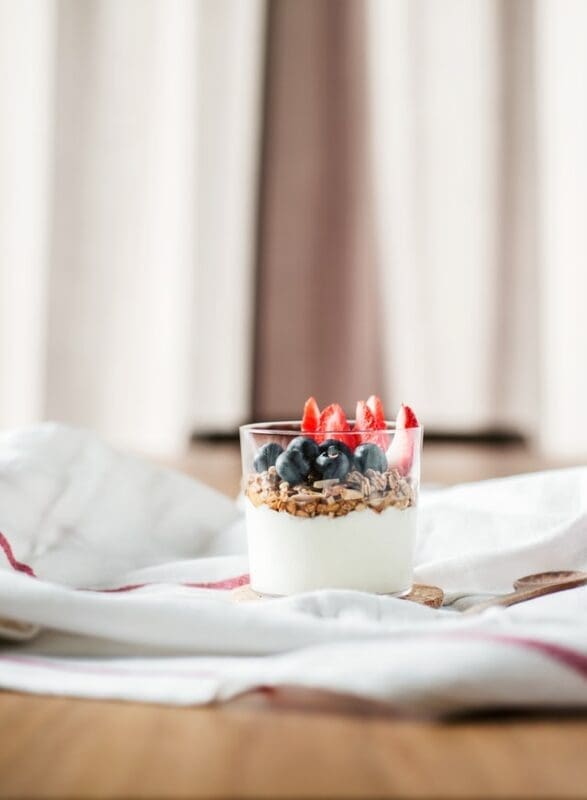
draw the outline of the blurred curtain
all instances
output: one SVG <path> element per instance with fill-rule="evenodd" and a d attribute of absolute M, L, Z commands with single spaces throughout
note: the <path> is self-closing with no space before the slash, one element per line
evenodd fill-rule
<path fill-rule="evenodd" d="M 430 429 L 466 432 L 502 426 L 532 432 L 538 415 L 537 395 L 534 126 L 534 3 L 499 0 L 376 0 L 342 3 L 335 0 L 276 0 L 271 4 L 261 230 L 257 398 L 256 415 L 268 418 L 296 412 L 307 395 L 314 392 L 323 403 L 337 399 L 352 410 L 357 399 L 378 391 L 392 410 L 404 399 L 413 404 Z"/>
<path fill-rule="evenodd" d="M 248 414 L 251 392 L 253 263 L 264 36 L 265 0 L 26 0 L 0 2 L 0 381 L 0 425 L 7 428 L 47 416 L 94 428 L 114 441 L 145 450 L 170 452 L 186 443 L 194 427 L 231 428 Z"/>
<path fill-rule="evenodd" d="M 356 398 L 380 391 L 391 410 L 404 399 L 414 405 L 429 429 L 469 432 L 498 427 L 519 430 L 556 456 L 586 453 L 587 431 L 580 423 L 587 400 L 587 317 L 585 313 L 587 244 L 587 96 L 582 86 L 587 69 L 587 2 L 573 0 L 270 0 L 266 25 L 266 0 L 0 0 L 0 427 L 51 417 L 92 427 L 115 441 L 145 450 L 172 452 L 194 431 L 229 431 L 254 413 L 268 417 L 297 414 L 305 396 L 314 392 L 322 404 L 338 399 L 351 409 Z"/>
<path fill-rule="evenodd" d="M 539 337 L 537 236 L 536 112 L 537 6 L 532 0 L 446 0 L 440 4 L 423 0 L 371 0 L 369 20 L 371 83 L 378 253 L 381 285 L 385 300 L 384 329 L 387 395 L 396 402 L 408 397 L 432 429 L 465 432 L 504 428 L 533 435 L 540 412 L 539 385 Z"/>
<path fill-rule="evenodd" d="M 271 3 L 268 26 L 267 87 L 264 126 L 264 153 L 261 189 L 258 302 L 256 348 L 255 417 L 264 419 L 298 416 L 305 400 L 312 393 L 323 402 L 337 401 L 353 411 L 357 398 L 368 396 L 381 385 L 382 368 L 379 329 L 380 316 L 373 231 L 373 200 L 367 98 L 367 3 L 332 0 L 278 0 Z"/>
<path fill-rule="evenodd" d="M 587 68 L 587 4 L 581 0 L 451 0 L 370 0 L 371 88 L 379 265 L 385 301 L 386 396 L 411 399 L 431 428 L 465 431 L 503 426 L 526 434 L 545 451 L 558 456 L 583 456 L 587 451 L 587 428 L 581 423 L 587 402 L 587 317 L 585 313 L 587 242 L 587 95 L 583 87 Z"/>
<path fill-rule="evenodd" d="M 587 4 L 581 0 L 539 0 L 536 9 L 537 16 L 536 39 L 539 56 L 535 60 L 537 71 L 537 94 L 540 99 L 537 111 L 539 175 L 538 188 L 538 259 L 535 265 L 540 291 L 538 310 L 540 321 L 538 339 L 540 351 L 539 377 L 540 418 L 536 427 L 536 435 L 545 450 L 555 453 L 584 456 L 587 449 L 587 426 L 583 423 L 587 400 L 587 315 L 584 309 L 587 292 L 587 94 L 584 87 L 587 74 Z"/>
<path fill-rule="evenodd" d="M 587 315 L 582 311 L 587 288 L 587 227 L 583 221 L 587 198 L 587 96 L 581 86 L 587 71 L 587 4 L 582 0 L 370 0 L 363 2 L 319 0 L 274 0 L 271 5 L 261 233 L 256 413 L 268 418 L 299 413 L 301 399 L 314 391 L 321 403 L 339 399 L 350 409 L 354 399 L 378 390 L 392 410 L 404 399 L 414 405 L 429 429 L 458 433 L 502 429 L 522 432 L 553 455 L 575 455 L 587 452 L 587 430 L 578 423 L 587 400 Z"/>

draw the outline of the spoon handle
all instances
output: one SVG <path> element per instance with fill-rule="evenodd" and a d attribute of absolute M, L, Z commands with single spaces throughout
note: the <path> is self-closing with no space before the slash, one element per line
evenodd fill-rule
<path fill-rule="evenodd" d="M 558 592 L 578 587 L 587 584 L 587 578 L 583 577 L 579 577 L 574 579 L 540 586 L 530 589 L 518 590 L 508 594 L 481 602 L 470 607 L 463 612 L 465 614 L 471 614 L 478 613 L 488 608 L 496 606 L 509 606 L 552 593 Z"/>

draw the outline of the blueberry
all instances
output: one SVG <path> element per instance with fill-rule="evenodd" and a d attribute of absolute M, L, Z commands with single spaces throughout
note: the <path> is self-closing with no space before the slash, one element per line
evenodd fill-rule
<path fill-rule="evenodd" d="M 366 443 L 357 447 L 354 454 L 354 462 L 355 466 L 361 473 L 365 474 L 368 469 L 372 469 L 381 472 L 385 472 L 388 467 L 386 455 L 384 451 L 378 445 L 371 443 Z"/>
<path fill-rule="evenodd" d="M 342 444 L 338 442 L 329 445 L 325 442 L 320 449 L 320 453 L 316 461 L 316 466 L 324 479 L 331 479 L 336 478 L 342 481 L 351 469 L 352 456 L 349 457 L 345 451 L 336 445 Z M 347 450 L 349 449 L 343 443 L 343 447 Z"/>
<path fill-rule="evenodd" d="M 297 449 L 289 449 L 278 456 L 275 466 L 279 475 L 282 480 L 286 481 L 292 485 L 298 484 L 304 481 L 310 473 L 311 467 L 309 460 L 305 458 L 301 451 Z"/>
<path fill-rule="evenodd" d="M 351 449 L 343 442 L 337 439 L 327 439 L 321 444 L 319 449 L 321 453 L 327 452 L 330 448 L 336 448 L 340 452 L 344 453 L 352 464 L 353 457 Z"/>
<path fill-rule="evenodd" d="M 269 467 L 274 466 L 279 455 L 283 453 L 283 449 L 278 443 L 267 443 L 260 448 L 257 452 L 253 464 L 256 472 L 261 473 L 269 469 Z"/>
<path fill-rule="evenodd" d="M 289 444 L 287 449 L 288 451 L 297 450 L 301 452 L 305 459 L 311 463 L 313 463 L 319 454 L 319 448 L 317 443 L 313 439 L 302 436 L 296 436 Z"/>

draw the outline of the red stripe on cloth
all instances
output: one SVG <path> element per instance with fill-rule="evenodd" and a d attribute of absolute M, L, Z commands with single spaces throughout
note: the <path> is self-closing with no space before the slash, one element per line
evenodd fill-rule
<path fill-rule="evenodd" d="M 221 590 L 230 590 L 244 585 L 250 583 L 250 577 L 248 573 L 237 576 L 217 581 L 201 583 L 185 583 L 181 585 L 197 588 L 203 588 Z"/>
<path fill-rule="evenodd" d="M 220 590 L 230 590 L 241 586 L 249 582 L 249 574 L 243 574 L 241 575 L 232 577 L 216 581 L 206 582 L 183 582 L 179 584 L 190 588 L 198 588 Z M 16 571 L 21 572 L 35 578 L 37 577 L 32 567 L 22 562 L 18 561 L 14 555 L 12 548 L 8 540 L 4 534 L 0 532 L 0 547 L 3 551 L 11 567 Z M 153 585 L 157 585 L 162 582 L 156 582 L 154 583 L 144 583 L 124 585 L 120 587 L 97 589 L 88 589 L 82 588 L 81 591 L 94 591 L 108 593 L 119 593 L 131 591 Z"/>
<path fill-rule="evenodd" d="M 565 646 L 546 641 L 506 634 L 478 632 L 452 632 L 441 636 L 450 638 L 469 639 L 475 639 L 513 645 L 535 651 L 571 669 L 587 680 L 587 654 Z"/>
<path fill-rule="evenodd" d="M 37 577 L 35 574 L 33 569 L 28 565 L 17 560 L 14 555 L 11 545 L 5 535 L 0 532 L 0 547 L 3 551 L 10 565 L 14 570 L 28 575 L 31 577 Z"/>
<path fill-rule="evenodd" d="M 230 590 L 249 583 L 249 574 L 245 574 L 213 582 L 181 582 L 178 584 L 173 584 L 192 588 L 222 590 Z M 80 591 L 89 591 L 105 593 L 123 593 L 150 586 L 162 585 L 166 582 L 154 582 L 152 583 L 144 583 L 124 585 L 119 587 L 96 589 L 80 589 Z"/>
<path fill-rule="evenodd" d="M 138 584 L 134 584 L 126 585 L 120 587 L 110 588 L 97 589 L 87 588 L 79 588 L 78 591 L 89 591 L 105 593 L 122 593 L 136 590 L 144 587 L 150 585 L 146 583 L 142 583 Z"/>

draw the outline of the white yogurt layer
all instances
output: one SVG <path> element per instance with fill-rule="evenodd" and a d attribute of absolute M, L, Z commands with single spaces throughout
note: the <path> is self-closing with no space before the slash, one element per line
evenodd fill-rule
<path fill-rule="evenodd" d="M 380 513 L 367 509 L 332 518 L 321 516 L 306 518 L 272 510 L 265 506 L 255 507 L 252 503 L 246 502 L 246 517 L 251 585 L 255 591 L 273 595 L 283 595 L 326 588 L 341 588 L 380 593 L 401 593 L 409 590 L 412 584 L 413 556 L 417 526 L 417 509 L 413 507 L 401 510 L 391 507 Z"/>

